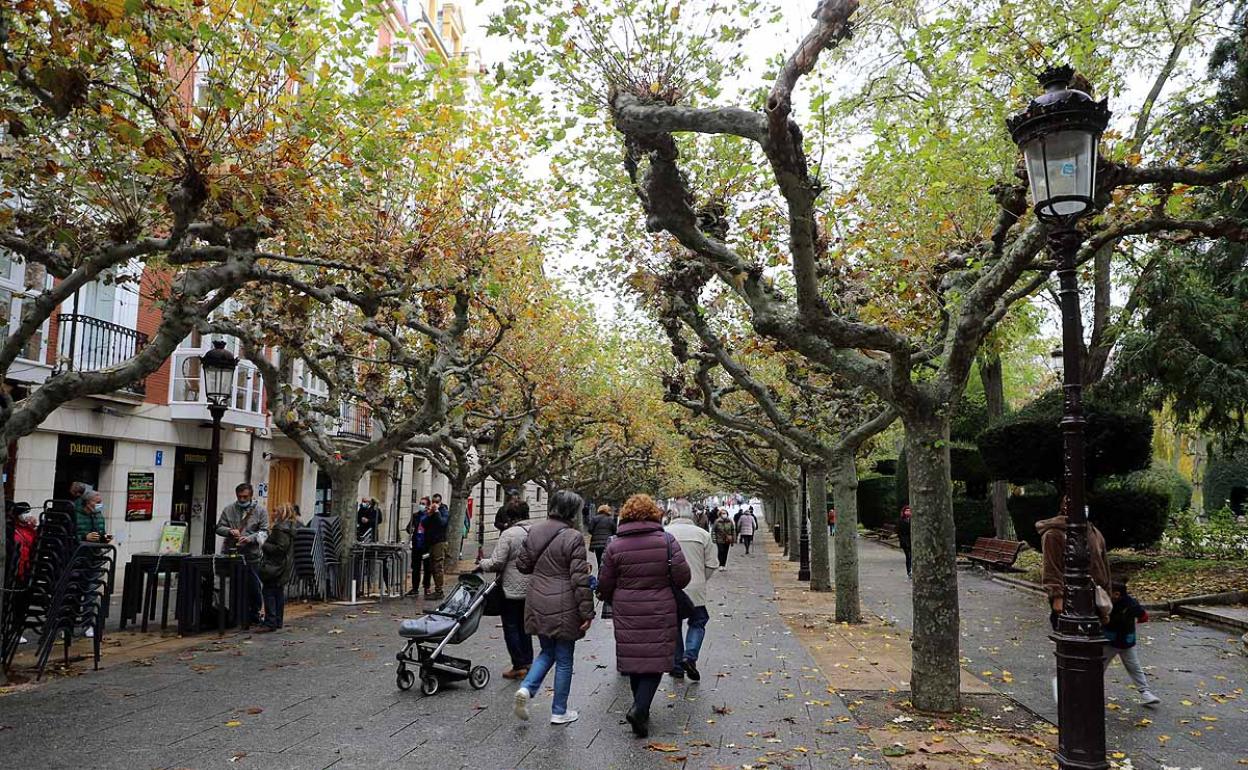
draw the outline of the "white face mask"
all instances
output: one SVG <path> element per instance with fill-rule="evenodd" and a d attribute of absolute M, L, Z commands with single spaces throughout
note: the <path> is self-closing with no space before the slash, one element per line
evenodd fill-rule
<path fill-rule="evenodd" d="M 32 512 L 29 512 L 19 515 L 19 521 L 28 526 L 36 526 L 38 522 L 38 515 Z"/>

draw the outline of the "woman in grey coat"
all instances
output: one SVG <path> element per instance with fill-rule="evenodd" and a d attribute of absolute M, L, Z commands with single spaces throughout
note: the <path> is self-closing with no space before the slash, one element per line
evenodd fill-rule
<path fill-rule="evenodd" d="M 579 718 L 577 712 L 566 708 L 572 679 L 575 644 L 589 628 L 594 614 L 594 603 L 590 583 L 590 570 L 583 536 L 572 524 L 584 504 L 581 496 L 569 491 L 561 491 L 552 498 L 548 519 L 532 526 L 517 562 L 518 572 L 532 576 L 526 596 L 524 623 L 525 631 L 538 635 L 540 650 L 515 697 L 515 712 L 519 718 L 528 720 L 528 704 L 552 666 L 556 669 L 551 724 L 567 724 Z"/>
<path fill-rule="evenodd" d="M 524 629 L 524 620 L 526 597 L 531 580 L 530 576 L 519 572 L 519 558 L 522 552 L 532 524 L 528 517 L 528 508 L 526 504 L 523 508 L 513 508 L 491 556 L 480 562 L 479 569 L 484 572 L 502 573 L 501 586 L 505 598 L 501 617 L 504 638 L 512 664 L 512 668 L 501 675 L 508 679 L 519 679 L 525 676 L 532 664 L 534 656 L 532 638 Z"/>

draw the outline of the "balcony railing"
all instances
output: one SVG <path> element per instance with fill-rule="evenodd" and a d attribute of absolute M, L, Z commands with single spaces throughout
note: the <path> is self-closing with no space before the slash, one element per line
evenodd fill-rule
<path fill-rule="evenodd" d="M 343 404 L 340 408 L 340 417 L 336 431 L 337 437 L 352 439 L 366 442 L 371 440 L 374 432 L 373 419 L 371 415 L 371 410 L 367 405 L 351 404 Z"/>
<path fill-rule="evenodd" d="M 98 371 L 117 366 L 133 358 L 148 342 L 148 336 L 133 329 L 89 316 L 77 314 L 60 314 L 58 322 L 58 350 L 57 365 L 53 375 L 68 371 Z M 143 396 L 146 392 L 145 379 L 122 387 L 124 391 Z"/>

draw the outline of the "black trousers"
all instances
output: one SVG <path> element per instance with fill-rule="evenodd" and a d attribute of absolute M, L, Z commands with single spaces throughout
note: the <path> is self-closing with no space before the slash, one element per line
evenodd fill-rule
<path fill-rule="evenodd" d="M 593 548 L 591 549 L 595 556 L 597 564 L 597 569 L 601 572 L 603 557 L 605 551 L 605 547 L 599 547 L 597 548 Z"/>
<path fill-rule="evenodd" d="M 644 718 L 648 718 L 652 702 L 656 694 L 663 674 L 629 674 L 630 685 L 634 698 L 634 714 Z"/>
<path fill-rule="evenodd" d="M 744 546 L 746 554 L 749 554 L 752 543 L 753 535 L 741 535 L 740 538 Z"/>
<path fill-rule="evenodd" d="M 725 543 L 717 543 L 718 559 L 720 568 L 722 568 L 726 566 L 731 544 Z"/>

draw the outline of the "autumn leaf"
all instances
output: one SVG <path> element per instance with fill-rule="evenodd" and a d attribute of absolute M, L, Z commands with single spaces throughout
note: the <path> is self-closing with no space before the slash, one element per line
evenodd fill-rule
<path fill-rule="evenodd" d="M 652 751 L 670 753 L 678 752 L 680 750 L 678 745 L 671 743 L 650 742 L 646 744 L 645 748 Z"/>

